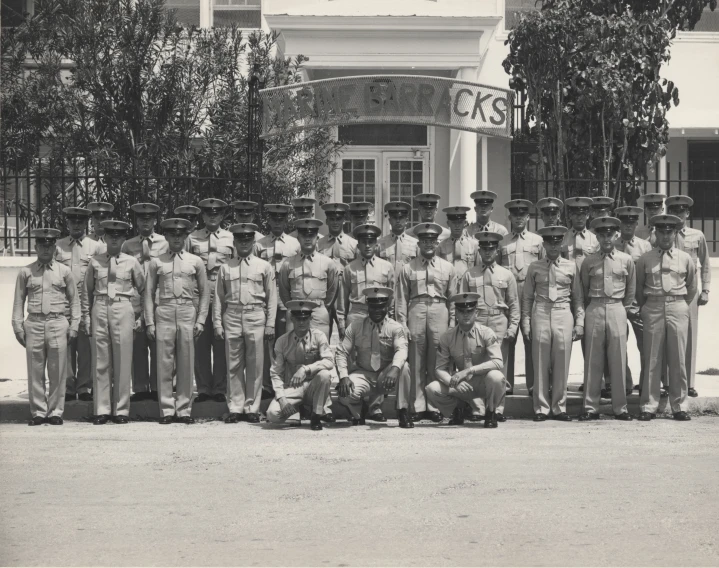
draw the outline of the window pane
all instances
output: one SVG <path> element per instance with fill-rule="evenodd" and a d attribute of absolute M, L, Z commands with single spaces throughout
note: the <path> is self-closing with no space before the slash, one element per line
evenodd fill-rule
<path fill-rule="evenodd" d="M 25 0 L 2 0 L 1 7 L 1 19 L 3 28 L 16 27 L 23 23 L 24 20 L 23 15 L 26 11 Z"/>
<path fill-rule="evenodd" d="M 719 218 L 719 141 L 689 141 L 688 146 L 688 195 L 694 199 L 690 221 L 690 226 L 701 229 L 701 218 Z M 670 183 L 670 193 L 673 195 L 678 193 L 677 183 Z M 683 193 L 687 193 L 687 189 L 683 189 Z M 673 178 L 679 175 L 672 175 Z"/>
<path fill-rule="evenodd" d="M 373 146 L 377 145 L 390 146 L 427 146 L 427 127 L 419 125 L 387 124 L 378 125 L 344 125 L 338 127 L 338 136 L 341 143 L 348 145 L 366 145 Z"/>
<path fill-rule="evenodd" d="M 217 9 L 213 11 L 213 26 L 220 27 L 235 24 L 243 28 L 256 29 L 261 27 L 261 14 L 260 10 L 221 10 Z"/>
<path fill-rule="evenodd" d="M 188 26 L 194 25 L 199 26 L 200 24 L 200 0 L 167 0 L 165 4 L 166 8 L 175 12 L 175 17 L 179 23 Z"/>

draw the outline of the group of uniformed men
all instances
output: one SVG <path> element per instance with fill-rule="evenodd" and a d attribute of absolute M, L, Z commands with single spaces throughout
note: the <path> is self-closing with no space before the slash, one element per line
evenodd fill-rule
<path fill-rule="evenodd" d="M 510 230 L 490 219 L 497 195 L 489 190 L 472 193 L 477 221 L 467 225 L 468 206 L 445 207 L 448 229 L 434 222 L 440 196 L 422 193 L 415 198 L 421 221 L 409 230 L 412 205 L 398 200 L 384 205 L 392 232 L 383 236 L 380 228 L 367 222 L 371 203 L 325 203 L 327 234 L 319 235 L 323 222 L 314 218 L 315 199 L 293 199 L 296 231 L 286 234 L 290 205 L 266 204 L 271 233 L 264 236 L 253 222 L 257 203 L 234 201 L 235 223 L 223 230 L 229 205 L 215 198 L 179 207 L 160 223 L 164 235 L 154 232 L 160 207 L 151 203 L 132 204 L 138 236 L 127 239 L 131 224 L 112 218 L 113 205 L 99 202 L 64 209 L 69 235 L 52 228 L 34 229 L 38 259 L 18 273 L 12 321 L 17 340 L 26 348 L 32 425 L 61 424 L 65 400 L 94 401 L 94 424 L 128 423 L 131 401 L 158 401 L 162 424 L 192 423 L 191 405 L 208 400 L 228 403 L 227 423 L 259 422 L 263 390 L 271 398 L 266 420 L 279 424 L 294 415 L 309 416 L 313 431 L 334 420 L 330 407 L 333 370 L 337 369 L 339 402 L 348 409 L 353 424 L 385 420 L 381 407 L 386 394 L 395 393 L 399 427 L 410 428 L 421 419 L 454 424 L 482 420 L 489 429 L 504 421 L 505 396 L 514 392 L 516 338 L 521 331 L 525 349 L 525 372 L 536 420 L 572 421 L 565 408 L 572 342 L 582 340 L 585 364 L 583 420 L 598 419 L 600 398 L 611 398 L 615 419 L 632 420 L 626 401 L 633 388 L 640 389 L 640 421 L 654 418 L 665 382 L 674 419 L 688 421 L 687 396 L 698 396 L 694 387 L 698 306 L 708 302 L 710 271 L 705 235 L 685 225 L 693 201 L 686 196 L 645 195 L 643 207 L 613 207 L 611 197 L 544 198 L 536 204 L 544 225 L 537 234 L 527 231 L 531 202 L 519 199 L 506 202 Z M 643 358 L 640 383 L 634 387 L 625 354 L 630 322 Z M 335 324 L 341 341 L 333 354 L 328 342 Z M 566 206 L 570 228 L 559 225 L 562 206 Z M 349 213 L 353 235 L 343 232 Z M 651 222 L 637 229 L 642 212 Z M 85 234 L 91 216 L 94 232 Z"/>

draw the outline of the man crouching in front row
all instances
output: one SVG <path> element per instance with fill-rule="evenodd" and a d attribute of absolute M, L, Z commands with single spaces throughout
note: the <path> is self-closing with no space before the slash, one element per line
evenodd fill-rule
<path fill-rule="evenodd" d="M 321 422 L 324 413 L 324 405 L 330 393 L 331 379 L 331 371 L 334 366 L 332 353 L 326 336 L 322 331 L 310 328 L 313 309 L 320 307 L 319 303 L 307 300 L 292 300 L 285 303 L 294 325 L 293 329 L 279 338 L 275 345 L 275 357 L 270 370 L 270 374 L 275 396 L 267 410 L 267 421 L 277 424 L 285 422 L 289 417 L 298 412 L 300 405 L 311 407 L 311 430 L 323 430 Z"/>
<path fill-rule="evenodd" d="M 500 341 L 491 329 L 476 322 L 477 293 L 461 293 L 453 295 L 449 300 L 455 304 L 457 326 L 446 331 L 440 338 L 436 366 L 437 379 L 427 386 L 426 394 L 445 416 L 452 414 L 449 425 L 461 425 L 464 421 L 463 405 L 458 406 L 458 400 L 467 401 L 482 397 L 485 402 L 486 408 L 484 428 L 497 428 L 496 408 L 501 404 L 506 392 L 506 381 L 502 372 L 503 364 Z"/>

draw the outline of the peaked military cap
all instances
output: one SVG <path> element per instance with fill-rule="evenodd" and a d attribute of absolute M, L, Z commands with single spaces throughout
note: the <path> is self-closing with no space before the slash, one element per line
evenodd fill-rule
<path fill-rule="evenodd" d="M 542 210 L 553 208 L 560 208 L 564 206 L 563 202 L 559 198 L 553 197 L 546 197 L 539 200 L 536 205 L 537 209 Z"/>
<path fill-rule="evenodd" d="M 201 209 L 222 209 L 228 207 L 228 205 L 225 201 L 215 198 L 208 198 L 199 202 L 198 205 Z"/>
<path fill-rule="evenodd" d="M 314 309 L 318 308 L 320 304 L 316 302 L 308 300 L 292 300 L 286 303 L 286 307 L 292 314 L 299 315 L 310 315 Z"/>
<path fill-rule="evenodd" d="M 690 197 L 686 195 L 674 195 L 666 198 L 665 202 L 665 206 L 668 208 L 676 206 L 682 206 L 687 208 L 693 206 L 694 200 Z"/>
<path fill-rule="evenodd" d="M 146 216 L 153 216 L 157 214 L 160 210 L 159 206 L 153 203 L 138 203 L 131 205 L 130 209 L 136 213 L 136 214 Z"/>
<path fill-rule="evenodd" d="M 587 208 L 592 207 L 593 199 L 588 197 L 570 197 L 565 200 L 565 206 L 569 208 Z"/>
<path fill-rule="evenodd" d="M 265 211 L 272 216 L 284 216 L 288 215 L 291 209 L 290 205 L 282 204 L 268 204 L 264 206 Z"/>
<path fill-rule="evenodd" d="M 31 236 L 36 239 L 43 240 L 55 240 L 60 237 L 61 233 L 58 229 L 45 227 L 40 228 L 36 228 L 31 231 Z"/>
<path fill-rule="evenodd" d="M 662 215 L 656 215 L 651 217 L 650 222 L 651 226 L 666 226 L 675 227 L 683 222 L 678 216 L 667 214 Z"/>
<path fill-rule="evenodd" d="M 599 210 L 610 208 L 614 205 L 614 199 L 610 197 L 606 196 L 598 196 L 594 198 L 593 197 L 591 207 L 594 209 L 601 209 Z"/>
<path fill-rule="evenodd" d="M 318 219 L 310 218 L 308 219 L 299 219 L 295 221 L 295 228 L 299 231 L 310 231 L 317 232 L 324 223 Z"/>
<path fill-rule="evenodd" d="M 307 197 L 299 197 L 292 200 L 292 206 L 297 210 L 303 210 L 310 209 L 315 206 L 317 202 L 316 199 Z"/>
<path fill-rule="evenodd" d="M 80 207 L 66 207 L 62 210 L 66 217 L 73 218 L 89 218 L 92 212 L 88 209 Z"/>
<path fill-rule="evenodd" d="M 183 218 L 171 218 L 161 221 L 160 225 L 162 229 L 169 230 L 178 230 L 189 231 L 191 227 L 191 223 L 187 220 Z"/>
<path fill-rule="evenodd" d="M 483 190 L 479 190 L 481 191 L 476 191 L 470 194 L 470 198 L 476 202 L 474 203 L 481 202 L 494 202 L 497 198 L 497 194 L 492 191 Z"/>
<path fill-rule="evenodd" d="M 613 217 L 602 217 L 595 219 L 591 222 L 590 227 L 596 231 L 602 231 L 612 229 L 619 229 L 621 225 L 621 221 L 617 218 Z"/>
<path fill-rule="evenodd" d="M 522 199 L 516 199 L 508 201 L 504 205 L 509 211 L 515 210 L 522 210 L 526 209 L 528 212 L 532 206 L 532 202 L 528 200 Z"/>
<path fill-rule="evenodd" d="M 390 201 L 384 205 L 384 211 L 391 215 L 394 213 L 401 212 L 409 213 L 412 209 L 411 204 L 403 201 Z"/>
<path fill-rule="evenodd" d="M 332 202 L 330 203 L 326 203 L 321 206 L 326 214 L 331 214 L 344 215 L 350 208 L 348 204 L 336 202 Z"/>
<path fill-rule="evenodd" d="M 394 292 L 390 287 L 368 287 L 363 290 L 363 294 L 365 295 L 369 303 L 385 303 L 393 296 Z"/>
<path fill-rule="evenodd" d="M 621 219 L 623 218 L 636 217 L 638 218 L 643 213 L 643 209 L 639 207 L 633 206 L 625 206 L 617 208 L 614 212 L 617 217 Z"/>
<path fill-rule="evenodd" d="M 175 215 L 196 216 L 200 216 L 201 212 L 200 208 L 190 205 L 183 205 L 175 208 L 173 212 Z"/>
<path fill-rule="evenodd" d="M 118 232 L 127 232 L 131 227 L 129 223 L 119 220 L 111 219 L 113 220 L 103 220 L 100 224 L 101 227 L 107 231 Z"/>
<path fill-rule="evenodd" d="M 414 197 L 414 201 L 419 204 L 428 204 L 436 206 L 441 199 L 440 195 L 433 193 L 422 193 Z"/>
<path fill-rule="evenodd" d="M 451 206 L 445 207 L 442 211 L 446 214 L 447 218 L 466 218 L 467 213 L 471 208 L 464 206 Z"/>
<path fill-rule="evenodd" d="M 465 292 L 461 293 L 453 294 L 450 298 L 450 302 L 454 303 L 461 306 L 462 305 L 470 306 L 477 303 L 480 296 L 478 293 L 470 292 Z"/>
<path fill-rule="evenodd" d="M 640 197 L 643 201 L 645 205 L 650 203 L 653 204 L 659 204 L 663 203 L 666 198 L 666 195 L 659 193 L 648 193 Z"/>
<path fill-rule="evenodd" d="M 480 244 L 485 243 L 498 243 L 502 241 L 504 236 L 499 233 L 486 231 L 483 231 L 475 233 L 474 237 Z"/>
<path fill-rule="evenodd" d="M 111 203 L 103 202 L 91 202 L 87 204 L 87 209 L 93 213 L 101 212 L 110 213 L 114 211 L 114 207 Z"/>
<path fill-rule="evenodd" d="M 252 223 L 237 223 L 230 226 L 228 230 L 232 233 L 236 235 L 247 234 L 253 235 L 258 230 L 258 226 Z"/>
<path fill-rule="evenodd" d="M 378 238 L 382 234 L 382 230 L 378 226 L 371 224 L 363 224 L 356 227 L 353 231 L 353 236 L 355 239 L 368 238 Z"/>
<path fill-rule="evenodd" d="M 536 232 L 545 240 L 554 241 L 563 239 L 568 230 L 566 227 L 560 225 L 554 226 L 543 227 Z"/>
<path fill-rule="evenodd" d="M 417 237 L 438 237 L 442 234 L 443 230 L 441 226 L 435 223 L 420 223 L 415 227 L 414 232 Z"/>
<path fill-rule="evenodd" d="M 372 203 L 364 201 L 359 202 L 353 202 L 349 204 L 349 209 L 350 215 L 354 216 L 361 215 L 366 215 L 372 208 Z"/>
<path fill-rule="evenodd" d="M 258 206 L 258 203 L 251 201 L 245 201 L 240 200 L 232 202 L 232 206 L 235 210 L 242 211 L 246 211 L 250 212 L 256 210 Z"/>

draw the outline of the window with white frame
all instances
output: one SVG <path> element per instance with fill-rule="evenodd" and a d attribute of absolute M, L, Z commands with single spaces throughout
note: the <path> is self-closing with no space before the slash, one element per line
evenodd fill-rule
<path fill-rule="evenodd" d="M 173 11 L 178 22 L 186 26 L 200 26 L 200 16 L 202 0 L 166 0 L 165 5 L 166 9 Z"/>
<path fill-rule="evenodd" d="M 235 24 L 242 28 L 253 29 L 261 28 L 261 0 L 211 0 L 212 4 L 212 26 L 227 26 Z"/>

